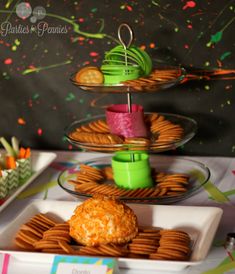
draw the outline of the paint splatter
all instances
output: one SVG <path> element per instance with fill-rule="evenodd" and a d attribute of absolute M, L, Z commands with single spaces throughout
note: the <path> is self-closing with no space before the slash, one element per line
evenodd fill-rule
<path fill-rule="evenodd" d="M 194 1 L 187 1 L 185 5 L 184 5 L 182 9 L 185 10 L 188 8 L 194 8 L 196 6 L 196 2 Z"/>
<path fill-rule="evenodd" d="M 26 124 L 25 120 L 21 117 L 17 119 L 19 120 L 17 121 L 19 125 L 25 125 Z"/>
<path fill-rule="evenodd" d="M 4 60 L 4 64 L 9 65 L 13 63 L 13 60 L 10 58 L 8 58 Z"/>
<path fill-rule="evenodd" d="M 227 57 L 231 55 L 231 52 L 228 51 L 228 52 L 223 53 L 220 57 L 219 59 L 222 61 Z"/>
<path fill-rule="evenodd" d="M 43 133 L 43 130 L 40 128 L 38 128 L 37 133 L 40 137 Z"/>
<path fill-rule="evenodd" d="M 76 98 L 74 94 L 70 92 L 66 97 L 65 100 L 69 102 L 70 101 L 72 101 Z"/>
<path fill-rule="evenodd" d="M 92 57 L 96 57 L 100 54 L 96 52 L 95 52 L 91 52 L 88 54 Z"/>

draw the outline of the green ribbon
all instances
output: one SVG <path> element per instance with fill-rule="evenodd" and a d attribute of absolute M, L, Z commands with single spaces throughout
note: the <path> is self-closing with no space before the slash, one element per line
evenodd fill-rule
<path fill-rule="evenodd" d="M 231 262 L 231 258 L 230 257 L 226 257 L 218 266 L 226 265 L 227 264 Z M 233 251 L 232 253 L 231 251 L 231 255 L 234 259 L 235 257 L 235 251 Z"/>
<path fill-rule="evenodd" d="M 222 192 L 210 181 L 207 182 L 207 183 L 203 185 L 204 190 L 208 192 L 210 194 L 211 198 L 217 202 L 221 203 L 225 203 L 230 201 L 230 199 Z"/>
<path fill-rule="evenodd" d="M 205 177 L 200 171 L 195 170 L 191 172 L 191 175 L 196 178 L 197 178 L 201 185 L 208 194 L 210 195 L 213 200 L 219 203 L 225 203 L 230 201 L 228 197 L 221 192 L 211 181 L 204 183 L 206 178 Z"/>
<path fill-rule="evenodd" d="M 218 266 L 205 272 L 204 272 L 200 274 L 221 274 L 225 273 L 225 272 L 230 270 L 235 269 L 235 261 L 231 261 L 231 258 L 230 257 L 226 257 Z M 231 252 L 232 257 L 235 258 L 235 251 L 233 252 Z"/>
<path fill-rule="evenodd" d="M 53 187 L 57 185 L 57 181 L 55 180 L 56 181 L 51 181 L 47 183 L 45 183 L 41 185 L 28 189 L 17 196 L 18 199 L 24 199 L 26 198 L 34 195 L 48 190 L 48 189 Z"/>
<path fill-rule="evenodd" d="M 208 271 L 201 273 L 204 274 L 221 274 L 225 273 L 225 272 L 230 270 L 235 269 L 235 261 L 228 263 L 224 265 L 222 265 Z"/>

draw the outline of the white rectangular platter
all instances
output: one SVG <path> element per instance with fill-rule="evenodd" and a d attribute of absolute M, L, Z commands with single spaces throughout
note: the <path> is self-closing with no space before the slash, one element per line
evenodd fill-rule
<path fill-rule="evenodd" d="M 222 209 L 214 207 L 176 206 L 154 205 L 146 205 L 130 204 L 129 206 L 132 208 L 137 216 L 139 225 L 146 226 L 154 226 L 169 229 L 179 229 L 187 232 L 194 241 L 193 250 L 189 261 L 163 261 L 141 259 L 121 258 L 117 258 L 119 267 L 123 268 L 153 270 L 163 270 L 180 271 L 188 266 L 192 266 L 200 263 L 207 255 L 222 215 Z M 14 238 L 21 225 L 29 220 L 33 216 L 38 213 L 46 213 L 50 216 L 59 217 L 60 220 L 67 220 L 72 216 L 74 209 L 82 202 L 54 201 L 38 201 L 36 200 L 24 209 L 21 214 L 8 225 L 0 234 L 0 252 L 6 252 L 12 255 L 16 260 L 27 261 L 38 263 L 52 263 L 54 255 L 50 254 L 18 251 L 14 245 Z"/>
<path fill-rule="evenodd" d="M 32 174 L 26 182 L 22 185 L 13 191 L 9 197 L 0 205 L 0 212 L 10 204 L 21 192 L 39 176 L 53 161 L 56 157 L 56 154 L 51 152 L 46 152 L 32 151 L 31 159 L 32 167 Z"/>

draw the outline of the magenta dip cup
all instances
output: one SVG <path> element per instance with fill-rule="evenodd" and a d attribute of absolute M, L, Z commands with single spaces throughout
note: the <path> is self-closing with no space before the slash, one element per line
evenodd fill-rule
<path fill-rule="evenodd" d="M 144 121 L 144 111 L 142 106 L 141 105 L 133 104 L 131 106 L 131 112 L 128 112 L 128 105 L 126 104 L 116 104 L 109 106 L 106 110 L 106 119 L 111 133 L 114 134 L 125 137 L 125 138 L 134 137 L 146 137 L 148 136 L 148 132 Z"/>

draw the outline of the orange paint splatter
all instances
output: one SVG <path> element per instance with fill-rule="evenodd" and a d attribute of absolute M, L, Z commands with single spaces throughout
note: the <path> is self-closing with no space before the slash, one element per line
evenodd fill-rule
<path fill-rule="evenodd" d="M 18 120 L 17 120 L 19 125 L 25 125 L 26 123 L 24 119 L 22 118 L 18 118 Z"/>
<path fill-rule="evenodd" d="M 145 50 L 147 48 L 145 47 L 147 46 L 143 45 L 139 47 L 141 48 L 139 49 Z"/>
<path fill-rule="evenodd" d="M 217 60 L 218 67 L 222 67 L 222 62 L 221 61 L 217 59 L 216 62 Z"/>
<path fill-rule="evenodd" d="M 150 48 L 155 48 L 155 43 L 150 43 Z"/>

